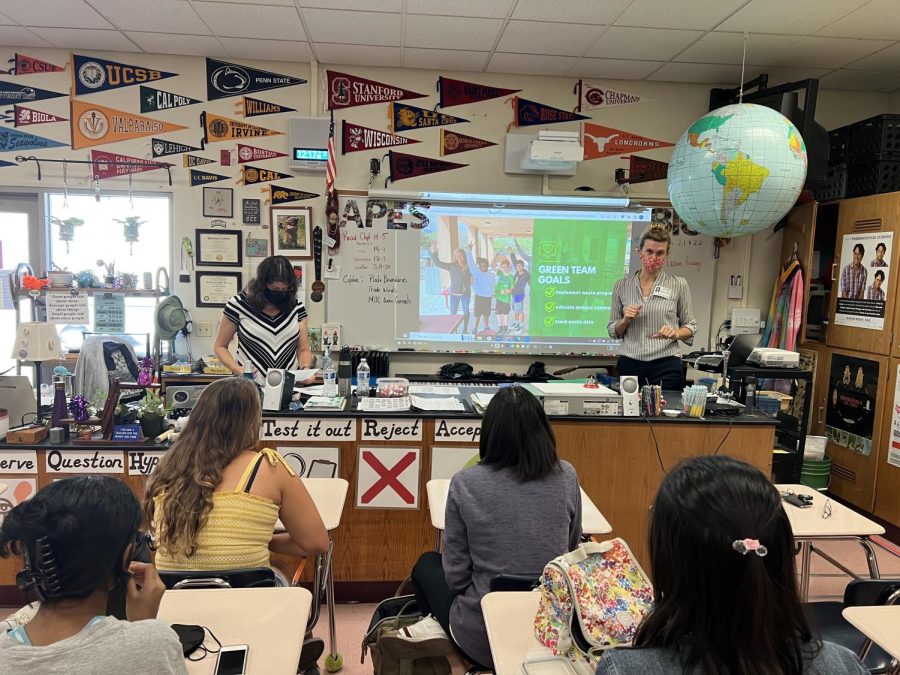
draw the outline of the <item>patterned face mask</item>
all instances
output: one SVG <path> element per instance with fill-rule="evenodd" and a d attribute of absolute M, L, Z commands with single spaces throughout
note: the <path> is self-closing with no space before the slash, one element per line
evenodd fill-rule
<path fill-rule="evenodd" d="M 647 272 L 652 274 L 657 272 L 665 265 L 665 257 L 659 257 L 646 255 L 641 252 L 640 257 L 642 265 Z"/>

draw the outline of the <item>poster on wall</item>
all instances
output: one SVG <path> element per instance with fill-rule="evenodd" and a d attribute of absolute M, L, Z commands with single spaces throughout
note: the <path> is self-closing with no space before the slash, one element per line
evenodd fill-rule
<path fill-rule="evenodd" d="M 122 333 L 125 329 L 125 293 L 99 293 L 94 296 L 94 331 L 100 333 Z"/>
<path fill-rule="evenodd" d="M 207 97 L 209 101 L 244 94 L 296 85 L 305 84 L 307 80 L 297 77 L 285 75 L 210 58 L 206 58 L 207 74 Z"/>
<path fill-rule="evenodd" d="M 898 365 L 895 377 L 895 388 L 892 415 L 891 425 L 887 456 L 887 463 L 893 466 L 900 468 L 900 365 Z"/>
<path fill-rule="evenodd" d="M 888 261 L 891 260 L 893 232 L 875 232 L 863 234 L 856 233 L 844 235 L 841 252 L 839 285 L 835 319 L 835 324 L 875 330 L 883 330 L 890 274 Z"/>
<path fill-rule="evenodd" d="M 871 453 L 875 413 L 877 409 L 877 384 L 879 376 L 879 362 L 835 353 L 831 356 L 831 365 L 828 381 L 828 396 L 826 404 L 826 436 L 831 442 L 868 457 Z"/>

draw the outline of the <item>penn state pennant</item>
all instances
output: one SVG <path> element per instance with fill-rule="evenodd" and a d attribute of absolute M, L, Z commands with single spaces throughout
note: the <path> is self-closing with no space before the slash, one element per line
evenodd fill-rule
<path fill-rule="evenodd" d="M 241 166 L 241 179 L 238 181 L 248 185 L 283 179 L 289 179 L 294 177 L 293 175 L 250 165 Z"/>
<path fill-rule="evenodd" d="M 283 132 L 272 130 L 210 113 L 204 111 L 201 115 L 201 125 L 204 131 L 201 148 L 205 148 L 206 143 L 225 141 L 237 138 L 247 138 L 264 137 L 276 135 L 283 135 Z"/>
<path fill-rule="evenodd" d="M 190 152 L 199 152 L 201 148 L 181 143 L 178 143 L 163 139 L 153 138 L 151 142 L 152 157 L 156 158 L 176 154 L 180 154 Z"/>
<path fill-rule="evenodd" d="M 276 205 L 289 202 L 312 199 L 321 196 L 318 194 L 284 187 L 272 184 L 261 188 L 261 192 L 268 195 L 266 202 L 267 204 Z"/>
<path fill-rule="evenodd" d="M 576 121 L 590 119 L 587 116 L 543 104 L 516 96 L 511 99 L 514 112 L 514 118 L 512 124 L 519 127 Z"/>
<path fill-rule="evenodd" d="M 237 155 L 239 164 L 255 161 L 260 161 L 275 158 L 289 156 L 285 153 L 242 144 L 237 144 Z"/>
<path fill-rule="evenodd" d="M 9 70 L 5 71 L 0 71 L 5 74 L 19 75 L 23 75 L 58 72 L 63 72 L 66 68 L 21 54 L 16 53 L 13 58 L 7 61 L 11 65 Z"/>
<path fill-rule="evenodd" d="M 426 95 L 377 81 L 329 70 L 326 74 L 327 84 L 327 109 L 333 110 L 370 104 L 419 98 L 425 97 Z"/>
<path fill-rule="evenodd" d="M 462 118 L 412 106 L 407 104 L 391 102 L 389 116 L 393 131 L 397 132 L 467 122 L 470 121 Z"/>
<path fill-rule="evenodd" d="M 191 169 L 190 172 L 190 186 L 193 187 L 228 179 L 228 176 Z"/>
<path fill-rule="evenodd" d="M 149 83 L 176 76 L 177 73 L 167 72 L 108 60 L 84 55 L 72 54 L 72 74 L 75 92 L 78 96 Z"/>
<path fill-rule="evenodd" d="M 396 181 L 465 167 L 469 165 L 451 162 L 443 160 L 389 151 L 390 181 Z"/>
<path fill-rule="evenodd" d="M 657 149 L 667 147 L 674 147 L 673 143 L 653 139 L 634 134 L 623 130 L 585 122 L 583 126 L 583 137 L 584 157 L 585 161 L 640 151 Z"/>
<path fill-rule="evenodd" d="M 145 86 L 140 86 L 140 113 L 156 112 L 183 107 L 203 102 L 201 100 L 174 93 Z"/>
<path fill-rule="evenodd" d="M 61 142 L 13 129 L 0 128 L 0 152 L 15 151 L 21 151 L 35 149 L 45 149 L 66 146 L 66 143 Z"/>
<path fill-rule="evenodd" d="M 64 118 L 56 115 L 32 109 L 26 106 L 18 105 L 14 105 L 12 111 L 7 111 L 8 119 L 6 119 L 7 123 L 13 123 L 15 127 L 27 126 L 31 125 L 58 122 L 69 121 L 68 118 Z"/>
<path fill-rule="evenodd" d="M 91 150 L 91 156 L 93 175 L 93 179 L 103 179 L 137 173 L 173 166 L 172 164 L 160 162 L 105 151 Z"/>
<path fill-rule="evenodd" d="M 296 109 L 254 98 L 244 96 L 235 102 L 235 114 L 240 117 L 251 117 L 282 113 L 291 112 L 295 112 Z"/>
<path fill-rule="evenodd" d="M 185 154 L 183 157 L 183 167 L 188 168 L 214 163 L 215 160 L 210 159 L 189 154 Z"/>
<path fill-rule="evenodd" d="M 66 96 L 65 94 L 28 86 L 0 81 L 0 105 L 10 105 L 20 103 L 37 101 Z"/>
<path fill-rule="evenodd" d="M 207 78 L 207 97 L 209 101 L 250 93 L 296 85 L 304 84 L 308 81 L 301 78 L 279 74 L 246 66 L 226 62 L 210 58 L 206 58 Z"/>
<path fill-rule="evenodd" d="M 489 141 L 447 130 L 441 128 L 440 133 L 440 153 L 442 156 L 451 154 L 455 154 L 497 145 L 496 143 Z"/>
<path fill-rule="evenodd" d="M 473 83 L 439 76 L 437 84 L 440 100 L 438 107 L 443 108 L 482 101 L 510 95 L 522 90 L 519 89 L 508 89 Z"/>
<path fill-rule="evenodd" d="M 342 121 L 342 154 L 353 152 L 397 146 L 422 142 L 420 141 L 381 130 L 374 129 Z"/>
<path fill-rule="evenodd" d="M 78 149 L 162 133 L 166 133 L 185 129 L 185 126 L 166 122 L 87 102 L 72 98 L 71 106 L 72 149 Z"/>

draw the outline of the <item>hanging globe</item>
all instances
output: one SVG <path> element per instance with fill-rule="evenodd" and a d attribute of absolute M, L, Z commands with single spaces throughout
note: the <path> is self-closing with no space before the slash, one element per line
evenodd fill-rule
<path fill-rule="evenodd" d="M 705 115 L 692 124 L 677 142 L 668 170 L 668 193 L 675 211 L 692 229 L 711 236 L 733 238 L 765 230 L 775 224 L 792 208 L 800 194 L 806 177 L 807 159 L 805 144 L 796 127 L 785 117 L 771 108 L 754 104 L 736 104 L 720 108 Z"/>

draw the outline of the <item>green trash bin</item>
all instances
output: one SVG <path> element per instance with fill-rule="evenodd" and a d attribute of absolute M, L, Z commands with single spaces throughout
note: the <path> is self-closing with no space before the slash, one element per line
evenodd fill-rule
<path fill-rule="evenodd" d="M 826 490 L 830 485 L 831 458 L 826 456 L 823 460 L 818 460 L 804 459 L 802 465 L 800 482 L 804 485 L 820 491 Z"/>

